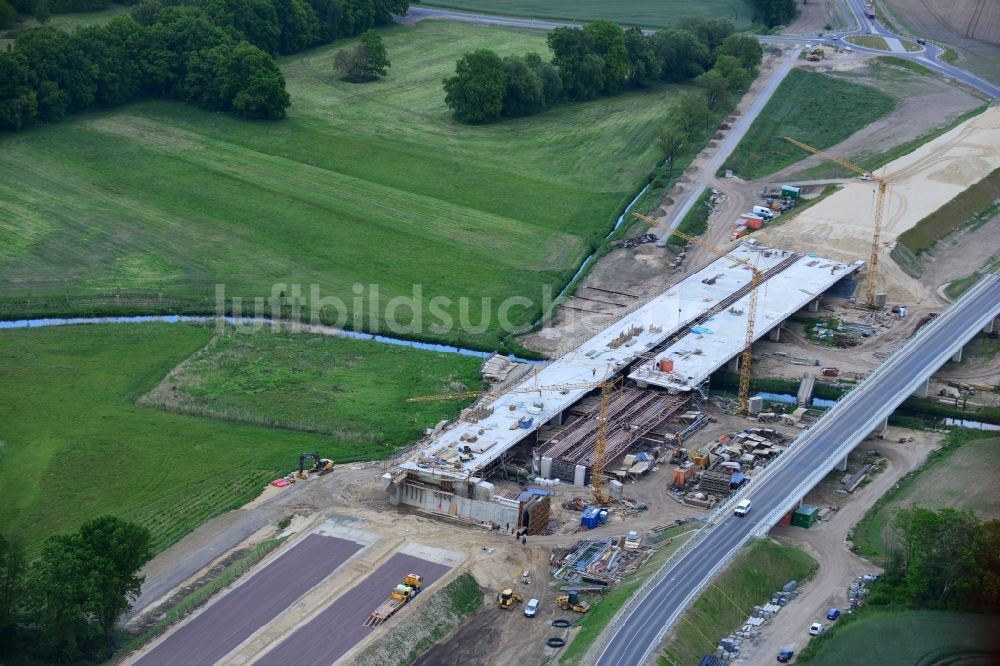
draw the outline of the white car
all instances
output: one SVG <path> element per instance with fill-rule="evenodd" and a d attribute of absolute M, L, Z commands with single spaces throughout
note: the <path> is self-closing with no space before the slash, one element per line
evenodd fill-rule
<path fill-rule="evenodd" d="M 824 624 L 817 622 L 811 625 L 809 629 L 809 634 L 813 636 L 817 636 L 823 633 L 824 629 Z"/>
<path fill-rule="evenodd" d="M 526 617 L 533 617 L 537 614 L 540 603 L 539 599 L 535 598 L 531 598 L 527 603 L 525 607 L 523 612 Z"/>
<path fill-rule="evenodd" d="M 750 510 L 751 506 L 751 501 L 748 499 L 744 499 L 739 502 L 736 506 L 734 510 L 734 515 L 740 517 L 745 517 Z"/>

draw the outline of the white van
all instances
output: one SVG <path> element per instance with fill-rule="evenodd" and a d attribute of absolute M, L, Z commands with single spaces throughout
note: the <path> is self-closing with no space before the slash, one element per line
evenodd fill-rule
<path fill-rule="evenodd" d="M 753 213 L 760 216 L 764 217 L 766 219 L 772 219 L 774 216 L 774 212 L 770 209 L 766 207 L 762 206 L 755 205 L 753 208 Z"/>
<path fill-rule="evenodd" d="M 751 501 L 748 499 L 744 499 L 739 502 L 735 507 L 734 514 L 739 517 L 743 517 L 750 511 L 751 505 Z"/>

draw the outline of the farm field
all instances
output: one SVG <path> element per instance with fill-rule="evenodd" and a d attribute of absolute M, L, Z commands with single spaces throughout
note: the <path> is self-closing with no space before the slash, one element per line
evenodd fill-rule
<path fill-rule="evenodd" d="M 0 317 L 58 312 L 215 311 L 216 284 L 224 285 L 226 297 L 268 298 L 300 283 L 307 299 L 314 284 L 320 298 L 338 297 L 351 313 L 339 318 L 325 311 L 325 322 L 494 349 L 499 335 L 495 316 L 503 299 L 520 294 L 533 302 L 508 310 L 512 325 L 531 323 L 540 314 L 544 285 L 557 293 L 647 177 L 659 156 L 653 137 L 667 121 L 671 99 L 680 88 L 667 86 L 564 107 L 534 117 L 484 126 L 458 125 L 445 107 L 441 83 L 462 53 L 485 45 L 502 54 L 547 51 L 543 35 L 459 23 L 433 21 L 382 31 L 393 66 L 386 80 L 360 85 L 337 81 L 332 70 L 336 52 L 353 44 L 350 40 L 280 60 L 293 103 L 287 120 L 273 123 L 250 122 L 165 101 L 140 102 L 115 111 L 87 113 L 66 122 L 0 138 L 0 167 L 7 176 L 0 185 Z M 414 297 L 423 322 L 402 307 L 396 329 L 385 327 L 383 307 L 395 296 Z M 452 322 L 460 321 L 459 299 L 470 298 L 464 331 L 426 315 L 433 296 L 451 300 L 441 306 Z M 362 298 L 351 287 L 364 285 Z"/>
<path fill-rule="evenodd" d="M 924 0 L 886 0 L 878 5 L 881 15 L 888 6 L 891 21 L 907 32 L 942 44 L 955 47 L 962 56 L 955 64 L 995 84 L 1000 83 L 1000 3 L 983 0 L 955 0 L 945 3 L 937 3 Z"/>
<path fill-rule="evenodd" d="M 808 156 L 807 152 L 784 140 L 787 135 L 821 149 L 831 146 L 845 139 L 858 130 L 890 112 L 896 104 L 893 98 L 873 87 L 854 83 L 823 74 L 794 68 L 779 87 L 760 115 L 753 123 L 744 137 L 723 165 L 722 170 L 731 169 L 738 175 L 746 179 L 756 179 L 775 172 Z"/>
<path fill-rule="evenodd" d="M 838 627 L 821 641 L 813 657 L 807 660 L 796 659 L 812 666 L 829 666 L 854 663 L 891 664 L 980 664 L 995 663 L 1000 657 L 1000 646 L 995 629 L 997 618 L 986 615 L 932 611 L 904 611 L 896 613 L 868 613 L 846 626 Z"/>
<path fill-rule="evenodd" d="M 213 515 L 243 504 L 257 494 L 271 479 L 296 467 L 300 451 L 314 451 L 340 462 L 381 458 L 395 449 L 382 446 L 361 446 L 338 437 L 256 426 L 166 412 L 134 405 L 137 400 L 181 361 L 206 344 L 212 336 L 211 329 L 190 325 L 145 324 L 141 325 L 77 326 L 0 331 L 0 400 L 4 414 L 0 426 L 0 533 L 20 535 L 29 550 L 50 534 L 74 529 L 85 519 L 109 513 L 140 522 L 150 528 L 158 551 Z M 373 396 L 358 388 L 372 377 L 366 373 L 353 382 L 340 376 L 342 401 L 328 418 L 335 421 L 337 413 L 354 414 L 362 409 L 354 395 L 364 396 L 370 427 L 392 432 L 391 415 L 398 406 L 398 395 Z M 454 358 L 429 352 L 402 349 L 398 362 L 422 367 L 425 385 L 443 384 L 457 371 Z M 324 340 L 332 349 L 340 340 Z"/>
<path fill-rule="evenodd" d="M 932 509 L 949 508 L 973 510 L 981 520 L 1000 519 L 1000 500 L 996 496 L 993 472 L 1000 463 L 1000 438 L 973 431 L 951 433 L 945 441 L 944 449 L 931 455 L 923 466 L 877 503 L 857 525 L 854 540 L 861 554 L 877 558 L 885 555 L 885 540 L 891 536 L 890 529 L 892 518 L 898 508 L 916 505 Z"/>
<path fill-rule="evenodd" d="M 478 389 L 481 358 L 453 354 L 415 351 L 408 348 L 375 342 L 285 331 L 276 332 L 268 327 L 256 332 L 240 332 L 231 328 L 176 368 L 140 402 L 172 411 L 333 435 L 341 443 L 362 446 L 400 446 L 419 439 L 422 430 L 454 415 L 460 401 L 405 403 L 408 397 Z"/>
<path fill-rule="evenodd" d="M 742 0 L 632 0 L 626 3 L 615 0 L 432 0 L 421 4 L 464 10 L 479 13 L 542 18 L 581 22 L 604 18 L 622 24 L 661 27 L 688 16 L 701 16 L 726 19 L 734 23 L 739 31 L 751 28 L 753 14 L 749 6 Z"/>

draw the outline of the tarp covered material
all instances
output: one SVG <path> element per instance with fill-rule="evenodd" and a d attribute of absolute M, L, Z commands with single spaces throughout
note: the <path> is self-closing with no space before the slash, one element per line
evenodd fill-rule
<path fill-rule="evenodd" d="M 289 481 L 283 478 L 272 480 L 271 485 L 277 487 L 284 487 L 290 485 Z"/>
<path fill-rule="evenodd" d="M 691 330 L 692 333 L 699 334 L 713 334 L 712 330 L 706 327 L 702 326 L 694 326 Z"/>

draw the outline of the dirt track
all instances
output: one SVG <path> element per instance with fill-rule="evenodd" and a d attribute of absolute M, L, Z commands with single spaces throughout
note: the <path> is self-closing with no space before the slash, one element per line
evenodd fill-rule
<path fill-rule="evenodd" d="M 335 570 L 361 548 L 360 544 L 338 538 L 311 534 L 253 576 L 176 630 L 134 662 L 138 666 L 152 666 L 180 664 L 187 666 L 212 666 L 256 631 L 271 621 L 320 581 Z"/>
<path fill-rule="evenodd" d="M 881 452 L 889 462 L 887 469 L 875 477 L 871 483 L 849 496 L 839 495 L 831 491 L 835 485 L 830 478 L 805 498 L 806 502 L 824 506 L 839 505 L 839 509 L 831 517 L 807 530 L 778 524 L 771 532 L 771 536 L 802 548 L 820 562 L 820 568 L 815 577 L 802 587 L 800 595 L 785 608 L 765 630 L 753 646 L 744 649 L 743 656 L 753 666 L 773 663 L 778 650 L 788 646 L 799 652 L 809 640 L 808 627 L 813 622 L 829 623 L 825 618 L 826 609 L 837 606 L 842 612 L 848 607 L 847 593 L 850 582 L 863 573 L 881 571 L 878 567 L 849 551 L 845 544 L 848 533 L 874 502 L 905 474 L 921 465 L 930 451 L 938 445 L 939 437 L 923 433 L 891 429 L 887 435 L 887 441 L 867 443 Z M 904 444 L 892 442 L 903 434 L 914 436 L 916 441 Z"/>

